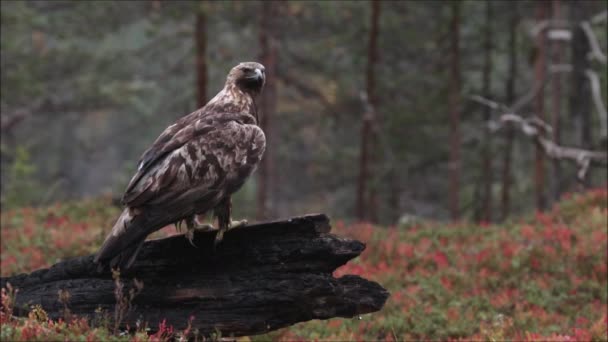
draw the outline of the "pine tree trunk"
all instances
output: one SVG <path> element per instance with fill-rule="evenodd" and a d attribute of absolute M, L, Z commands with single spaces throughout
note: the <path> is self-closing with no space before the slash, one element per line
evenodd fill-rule
<path fill-rule="evenodd" d="M 482 214 L 481 218 L 487 222 L 492 220 L 492 187 L 493 181 L 492 172 L 492 135 L 487 124 L 484 130 L 484 140 L 482 169 L 483 175 Z M 483 96 L 486 98 L 492 98 L 491 94 L 492 48 L 492 1 L 486 2 L 486 16 L 484 44 L 483 88 Z M 491 120 L 491 109 L 484 105 L 484 113 L 483 118 L 485 124 Z"/>
<path fill-rule="evenodd" d="M 372 126 L 379 119 L 373 116 L 376 112 L 366 110 L 363 115 L 361 134 L 360 169 L 358 182 L 357 199 L 357 215 L 360 220 L 366 220 L 377 221 L 378 197 L 376 186 L 369 187 L 369 181 L 374 179 L 375 171 L 371 166 L 378 164 L 378 156 L 369 154 L 370 150 L 378 145 L 378 137 L 376 137 Z M 368 57 L 366 71 L 366 87 L 367 99 L 373 108 L 377 108 L 377 99 L 375 93 L 375 68 L 378 58 L 377 40 L 379 29 L 380 3 L 379 0 L 370 2 L 371 7 L 370 26 L 368 46 Z"/>
<path fill-rule="evenodd" d="M 460 218 L 459 205 L 461 157 L 460 152 L 460 110 L 461 100 L 460 96 L 461 88 L 460 59 L 459 39 L 460 23 L 460 1 L 452 1 L 452 16 L 450 26 L 450 66 L 449 89 L 450 136 L 449 173 L 449 209 L 452 220 L 456 220 Z"/>
<path fill-rule="evenodd" d="M 510 7 L 509 32 L 508 50 L 509 60 L 509 70 L 506 85 L 506 103 L 511 104 L 515 101 L 515 84 L 517 72 L 517 33 L 516 29 L 519 21 L 517 2 L 511 2 Z M 515 132 L 513 127 L 507 126 L 505 129 L 505 146 L 503 155 L 502 172 L 501 215 L 501 220 L 505 220 L 508 216 L 510 211 L 510 194 L 512 181 L 511 176 L 512 152 Z"/>
<path fill-rule="evenodd" d="M 534 63 L 535 89 L 540 89 L 535 97 L 534 106 L 534 114 L 544 121 L 545 120 L 544 97 L 544 90 L 542 86 L 546 77 L 546 30 L 542 29 L 538 34 L 536 38 L 536 57 Z M 543 211 L 546 207 L 545 180 L 545 168 L 544 153 L 541 147 L 537 145 L 535 149 L 535 194 L 536 210 Z M 542 1 L 537 3 L 536 14 L 537 23 L 547 19 L 547 3 Z"/>
<path fill-rule="evenodd" d="M 260 97 L 258 110 L 260 121 L 260 126 L 264 131 L 266 138 L 266 149 L 259 166 L 258 173 L 259 178 L 257 192 L 257 219 L 261 220 L 272 216 L 272 208 L 270 195 L 272 187 L 271 179 L 273 179 L 274 167 L 274 153 L 273 144 L 276 144 L 272 123 L 276 108 L 276 80 L 277 60 L 278 56 L 277 51 L 277 34 L 276 19 L 278 16 L 278 3 L 273 1 L 266 1 L 261 4 L 259 39 L 261 50 L 260 61 L 265 66 L 267 79 L 264 89 Z"/>
<path fill-rule="evenodd" d="M 571 119 L 574 124 L 574 129 L 577 133 L 578 139 L 577 143 L 581 148 L 590 149 L 592 146 L 591 123 L 591 91 L 589 82 L 586 76 L 585 71 L 590 68 L 590 62 L 587 57 L 590 50 L 590 47 L 588 39 L 580 25 L 580 21 L 587 19 L 588 12 L 588 3 L 582 2 L 570 3 L 571 21 L 575 23 L 571 43 L 572 67 L 573 65 L 570 98 L 570 109 Z M 588 186 L 590 177 L 588 176 L 585 186 Z"/>
<path fill-rule="evenodd" d="M 197 95 L 196 99 L 197 101 L 197 108 L 203 107 L 207 101 L 207 74 L 206 51 L 207 40 L 206 37 L 206 14 L 203 7 L 204 3 L 200 3 L 196 13 L 195 26 L 195 36 L 196 58 L 196 73 Z"/>
<path fill-rule="evenodd" d="M 366 201 L 368 174 L 369 174 L 368 167 L 369 162 L 368 159 L 368 147 L 371 128 L 370 119 L 367 117 L 369 113 L 364 113 L 362 122 L 361 135 L 360 155 L 359 164 L 359 173 L 357 191 L 357 218 L 361 221 L 367 220 L 367 201 Z"/>
<path fill-rule="evenodd" d="M 553 139 L 556 144 L 561 145 L 561 108 L 562 86 L 562 81 L 560 73 L 557 73 L 552 76 L 552 117 Z M 555 159 L 552 161 L 553 167 L 553 196 L 554 200 L 558 200 L 562 192 L 562 183 L 561 169 L 559 160 Z M 552 43 L 552 64 L 558 65 L 564 62 L 562 44 L 560 41 L 554 40 Z M 553 19 L 557 21 L 562 20 L 560 0 L 553 0 L 552 4 L 553 14 Z"/>
<path fill-rule="evenodd" d="M 389 191 L 388 205 L 389 211 L 389 222 L 394 223 L 399 219 L 400 213 L 400 200 L 401 186 L 399 172 L 393 164 L 387 176 L 388 180 L 388 184 L 390 188 Z"/>
<path fill-rule="evenodd" d="M 376 86 L 375 69 L 378 59 L 377 37 L 379 33 L 380 1 L 371 1 L 371 22 L 368 52 L 368 60 L 366 72 L 367 82 L 366 89 L 370 103 L 374 110 L 371 124 L 379 127 L 381 119 L 377 110 L 378 104 L 376 93 Z M 378 211 L 379 203 L 378 186 L 379 182 L 375 181 L 378 174 L 378 167 L 381 163 L 380 154 L 369 154 L 370 163 L 369 167 L 370 171 L 370 180 L 374 180 L 370 189 L 369 212 L 369 218 L 371 222 L 379 222 Z M 379 142 L 378 131 L 372 127 L 370 140 L 371 151 L 380 151 Z"/>

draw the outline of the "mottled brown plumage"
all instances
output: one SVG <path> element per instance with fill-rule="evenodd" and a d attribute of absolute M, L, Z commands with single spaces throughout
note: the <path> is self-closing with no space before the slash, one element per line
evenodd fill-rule
<path fill-rule="evenodd" d="M 164 131 L 143 155 L 138 165 L 138 170 L 128 185 L 123 197 L 123 203 L 126 207 L 114 226 L 97 255 L 95 260 L 102 264 L 108 263 L 112 266 L 128 267 L 134 260 L 140 246 L 149 234 L 167 225 L 185 220 L 191 220 L 196 215 L 201 215 L 213 210 L 218 218 L 220 229 L 226 229 L 230 221 L 230 195 L 240 188 L 259 163 L 265 148 L 265 137 L 263 131 L 257 126 L 258 120 L 255 98 L 262 89 L 265 79 L 263 65 L 254 62 L 240 63 L 230 71 L 223 89 L 201 109 L 183 117 Z"/>

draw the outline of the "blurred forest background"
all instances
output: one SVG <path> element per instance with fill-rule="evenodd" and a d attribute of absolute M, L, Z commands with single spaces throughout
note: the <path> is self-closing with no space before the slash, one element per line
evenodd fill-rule
<path fill-rule="evenodd" d="M 324 1 L 242 2 L 177 1 L 1 1 L 1 134 L 2 208 L 102 196 L 120 197 L 142 153 L 169 123 L 199 107 L 219 91 L 230 68 L 242 61 L 259 61 L 267 66 L 268 86 L 259 102 L 269 143 L 263 164 L 236 197 L 237 216 L 268 218 L 323 211 L 333 216 L 392 224 L 424 217 L 500 221 L 512 214 L 549 207 L 563 192 L 606 184 L 607 1 Z M 561 160 L 548 158 L 534 140 L 596 152 L 592 155 L 570 150 Z M 539 117 L 554 128 L 544 131 L 532 119 L 523 125 L 504 125 L 504 113 L 528 119 Z M 523 127 L 536 128 L 537 140 L 523 134 Z"/>

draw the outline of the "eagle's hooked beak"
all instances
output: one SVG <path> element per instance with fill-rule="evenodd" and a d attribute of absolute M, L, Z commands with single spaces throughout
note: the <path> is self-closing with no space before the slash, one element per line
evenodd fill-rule
<path fill-rule="evenodd" d="M 259 68 L 256 68 L 255 71 L 256 77 L 259 79 L 263 79 L 264 77 L 263 71 Z"/>
<path fill-rule="evenodd" d="M 264 71 L 259 68 L 255 68 L 254 71 L 254 75 L 250 76 L 250 78 L 260 81 L 263 81 L 265 78 Z"/>
<path fill-rule="evenodd" d="M 249 92 L 253 92 L 257 95 L 261 90 L 265 83 L 265 68 L 258 63 L 249 62 L 251 63 L 243 63 L 236 67 L 239 72 L 237 78 L 234 80 L 237 84 L 242 89 Z"/>

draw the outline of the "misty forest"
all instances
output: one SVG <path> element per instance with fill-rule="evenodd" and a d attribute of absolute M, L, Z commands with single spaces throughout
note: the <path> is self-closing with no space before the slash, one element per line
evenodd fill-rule
<path fill-rule="evenodd" d="M 0 169 L 2 306 L 0 312 L 1 340 L 106 340 L 127 341 L 218 340 L 233 336 L 241 341 L 328 340 L 491 340 L 564 341 L 607 340 L 608 210 L 608 5 L 604 0 L 254 1 L 45 1 L 1 1 L 1 122 Z M 224 195 L 197 197 L 197 203 L 209 202 L 199 219 L 215 226 L 210 231 L 194 230 L 185 192 L 202 185 L 155 175 L 182 145 L 194 144 L 200 133 L 211 150 L 200 172 L 226 167 L 219 149 L 235 152 L 238 130 L 223 138 L 209 135 L 228 124 L 207 121 L 202 131 L 185 115 L 201 109 L 235 77 L 236 90 L 254 70 L 263 84 L 258 92 L 242 88 L 244 96 L 253 99 L 251 119 L 265 134 L 265 151 L 252 172 L 237 190 L 222 175 L 211 189 Z M 157 152 L 146 152 L 165 129 L 182 119 L 192 137 L 171 133 Z M 115 249 L 131 262 L 103 267 L 99 256 Z M 136 234 L 140 245 L 127 239 L 127 234 Z M 194 159 L 184 170 L 198 167 Z"/>

